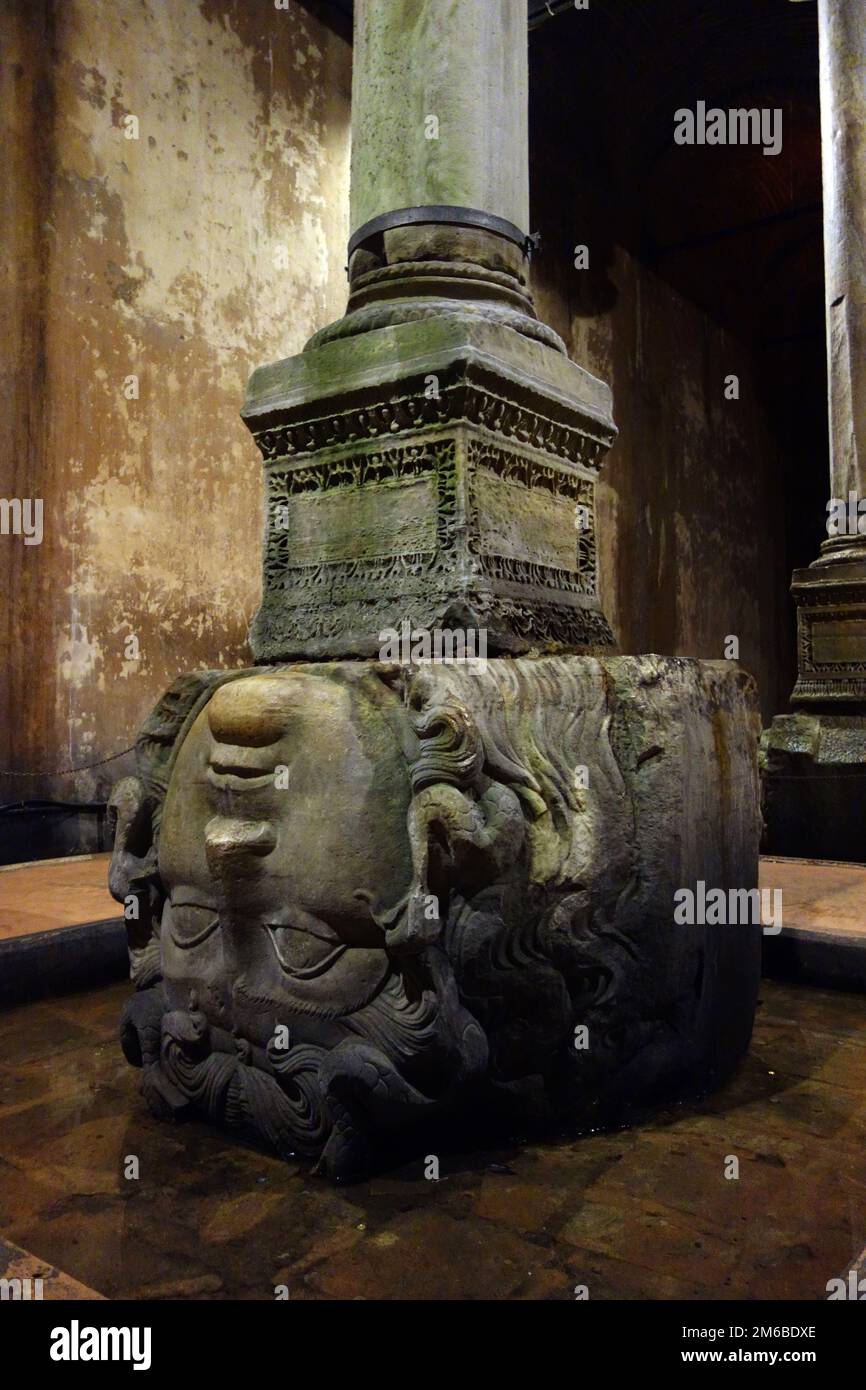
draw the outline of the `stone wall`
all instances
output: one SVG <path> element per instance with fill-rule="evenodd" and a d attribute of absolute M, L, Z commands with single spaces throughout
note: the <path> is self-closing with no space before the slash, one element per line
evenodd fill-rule
<path fill-rule="evenodd" d="M 105 5 L 86 0 L 15 0 L 2 11 L 2 139 L 9 166 L 2 188 L 4 399 L 12 405 L 0 445 L 1 496 L 44 499 L 44 540 L 27 547 L 20 536 L 0 536 L 4 617 L 0 663 L 0 769 L 58 768 L 104 758 L 129 744 L 156 697 L 179 672 L 200 666 L 235 666 L 249 661 L 246 634 L 260 588 L 261 476 L 258 452 L 238 416 L 248 375 L 257 364 L 298 351 L 308 336 L 345 307 L 351 47 L 293 0 L 289 9 L 237 0 L 131 0 Z M 121 764 L 70 777 L 3 780 L 0 799 L 103 796 Z"/>
<path fill-rule="evenodd" d="M 765 720 L 785 704 L 793 682 L 793 628 L 787 597 L 780 453 L 765 419 L 750 351 L 622 249 L 613 247 L 602 275 L 607 289 L 605 307 L 587 305 L 579 272 L 553 252 L 537 258 L 533 277 L 537 312 L 564 337 L 571 357 L 611 385 L 619 436 L 604 463 L 598 493 L 599 534 L 606 539 L 599 550 L 599 583 L 605 611 L 624 653 L 648 652 L 714 659 L 724 658 L 727 637 L 738 637 L 740 661 L 757 678 Z M 725 378 L 738 376 L 740 400 L 725 399 Z"/>

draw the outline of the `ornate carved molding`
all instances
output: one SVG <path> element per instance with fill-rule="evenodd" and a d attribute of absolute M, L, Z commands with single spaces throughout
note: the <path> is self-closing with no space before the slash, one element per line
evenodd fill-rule
<path fill-rule="evenodd" d="M 338 606 L 373 585 L 380 593 L 407 580 L 433 582 L 446 576 L 453 566 L 457 524 L 456 469 L 456 440 L 444 438 L 428 444 L 375 449 L 309 463 L 302 467 L 267 469 L 267 528 L 263 583 L 267 592 L 291 590 L 293 607 L 315 606 L 315 600 Z M 383 489 L 380 498 L 383 507 L 398 497 L 397 484 L 424 483 L 429 484 L 426 513 L 400 517 L 405 523 L 398 549 L 393 538 L 384 533 L 379 544 L 392 552 L 378 555 L 356 554 L 346 559 L 322 558 L 308 564 L 297 564 L 293 553 L 291 524 L 279 526 L 284 514 L 290 524 L 297 498 L 309 497 L 320 509 L 345 491 L 350 505 L 360 490 Z M 320 538 L 321 551 L 327 552 L 327 537 Z M 387 532 L 387 510 L 382 530 Z"/>
<path fill-rule="evenodd" d="M 570 465 L 597 473 L 614 434 L 589 417 L 558 420 L 538 406 L 516 401 L 486 386 L 468 385 L 465 381 L 449 384 L 440 381 L 436 395 L 420 379 L 415 390 L 404 390 L 382 399 L 357 402 L 345 408 L 297 418 L 297 410 L 276 421 L 272 415 L 249 423 L 266 465 L 341 447 L 356 448 L 360 443 L 381 441 L 413 433 L 467 424 L 486 429 L 505 442 L 512 442 L 568 461 Z"/>
<path fill-rule="evenodd" d="M 379 631 L 407 620 L 420 630 L 450 625 L 459 612 L 462 626 L 484 628 L 494 649 L 517 650 L 536 645 L 611 647 L 613 636 L 597 605 L 594 472 L 515 446 L 494 441 L 485 429 L 461 429 L 412 443 L 389 441 L 266 467 L 268 525 L 265 550 L 263 603 L 253 633 L 258 660 L 377 654 Z"/>
<path fill-rule="evenodd" d="M 806 704 L 839 702 L 845 705 L 866 702 L 866 584 L 862 577 L 835 577 L 831 567 L 826 567 L 816 583 L 817 571 L 809 570 L 796 575 L 792 588 L 797 604 L 797 621 L 798 678 L 792 693 L 792 702 Z"/>

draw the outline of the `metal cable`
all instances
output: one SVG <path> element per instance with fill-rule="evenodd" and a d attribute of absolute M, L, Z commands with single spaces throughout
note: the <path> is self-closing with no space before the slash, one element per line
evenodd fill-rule
<path fill-rule="evenodd" d="M 0 777 L 21 778 L 51 776 L 65 776 L 102 766 L 112 761 L 119 759 L 135 749 L 136 745 L 134 744 L 102 759 L 72 767 L 63 769 L 46 769 L 20 772 L 0 771 Z"/>

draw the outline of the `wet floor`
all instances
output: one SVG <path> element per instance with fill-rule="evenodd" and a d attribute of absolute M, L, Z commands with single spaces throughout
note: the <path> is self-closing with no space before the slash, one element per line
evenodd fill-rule
<path fill-rule="evenodd" d="M 357 1187 L 335 1189 L 300 1166 L 282 1163 L 194 1120 L 175 1126 L 151 1119 L 138 1093 L 138 1074 L 125 1064 L 115 1037 L 126 984 L 0 1013 L 0 1234 L 108 1297 L 249 1298 L 338 1299 L 572 1299 L 581 1285 L 591 1298 L 826 1298 L 826 1285 L 866 1248 L 866 998 L 764 982 L 752 1054 L 732 1082 L 701 1104 L 662 1112 L 653 1123 L 630 1131 L 482 1153 L 442 1155 L 439 1182 L 426 1179 L 423 1159 Z"/>

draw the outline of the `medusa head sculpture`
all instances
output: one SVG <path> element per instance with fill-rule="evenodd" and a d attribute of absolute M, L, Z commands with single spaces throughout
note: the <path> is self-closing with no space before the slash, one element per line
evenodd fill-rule
<path fill-rule="evenodd" d="M 117 899 L 137 905 L 128 925 L 134 994 L 125 1011 L 121 1034 L 127 1058 L 143 1069 L 143 1092 L 161 1116 L 196 1112 L 258 1135 L 284 1155 L 308 1156 L 332 1177 L 347 1179 L 364 1173 L 397 1134 L 465 1113 L 599 1124 L 621 1116 L 624 1107 L 727 1068 L 746 1045 L 748 1029 L 722 1039 L 715 1000 L 735 957 L 710 928 L 675 925 L 672 892 L 690 868 L 691 831 L 675 807 L 695 758 L 718 756 L 711 732 L 698 749 L 670 730 L 670 702 L 717 698 L 726 681 L 694 663 L 649 659 L 544 658 L 400 667 L 365 663 L 304 664 L 186 677 L 164 696 L 139 737 L 137 776 L 118 785 L 113 798 L 117 829 L 110 884 Z"/>

